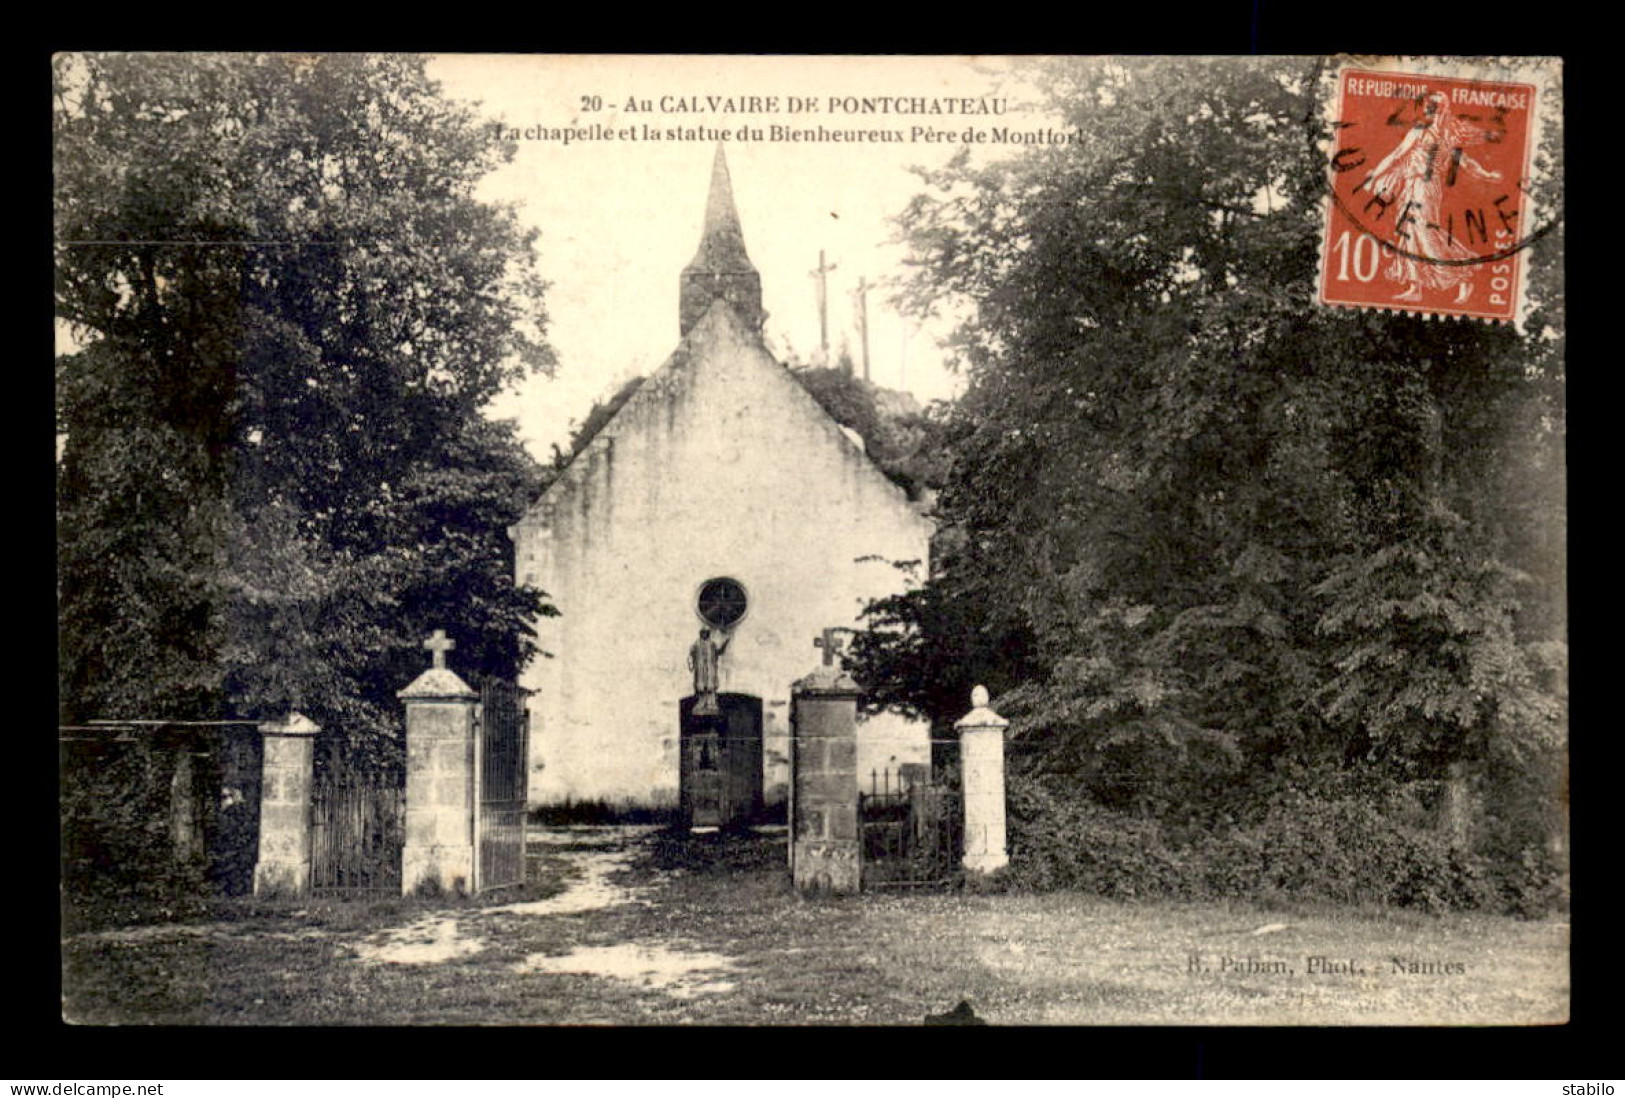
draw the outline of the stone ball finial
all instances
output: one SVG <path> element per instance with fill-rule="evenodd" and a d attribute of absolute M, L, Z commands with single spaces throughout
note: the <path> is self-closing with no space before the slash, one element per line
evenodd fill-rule
<path fill-rule="evenodd" d="M 990 695 L 985 686 L 978 684 L 973 690 L 971 696 L 972 710 L 956 723 L 956 727 L 963 729 L 1002 729 L 1007 727 L 1009 722 L 989 707 Z"/>

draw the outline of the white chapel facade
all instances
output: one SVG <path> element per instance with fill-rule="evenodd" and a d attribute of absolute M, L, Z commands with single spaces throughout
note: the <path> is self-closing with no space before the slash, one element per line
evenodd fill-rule
<path fill-rule="evenodd" d="M 541 588 L 559 612 L 535 623 L 540 654 L 520 677 L 530 694 L 529 800 L 533 807 L 588 804 L 620 809 L 677 809 L 691 799 L 695 777 L 719 766 L 711 752 L 720 743 L 727 796 L 759 813 L 785 803 L 789 778 L 791 687 L 823 658 L 813 640 L 832 627 L 856 628 L 869 601 L 901 591 L 905 576 L 893 562 L 928 561 L 932 523 L 817 403 L 763 343 L 760 278 L 747 255 L 721 147 L 716 152 L 699 249 L 679 279 L 679 345 L 512 527 L 516 580 Z M 859 725 L 858 773 L 930 763 L 928 724 L 884 713 Z M 688 656 L 703 627 L 727 645 L 718 661 L 719 734 L 703 745 L 694 739 L 696 695 Z"/>

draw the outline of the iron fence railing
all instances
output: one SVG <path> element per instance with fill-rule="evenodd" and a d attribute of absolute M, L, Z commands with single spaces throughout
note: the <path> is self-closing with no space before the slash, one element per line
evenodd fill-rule
<path fill-rule="evenodd" d="M 920 887 L 945 884 L 956 878 L 962 847 L 963 823 L 959 791 L 949 786 L 929 782 L 920 773 L 876 771 L 871 772 L 868 792 L 859 792 L 858 808 L 861 887 L 867 888 Z"/>
<path fill-rule="evenodd" d="M 310 843 L 312 890 L 326 894 L 400 892 L 405 822 L 405 789 L 397 776 L 387 773 L 348 773 L 340 771 L 323 775 L 312 787 Z"/>

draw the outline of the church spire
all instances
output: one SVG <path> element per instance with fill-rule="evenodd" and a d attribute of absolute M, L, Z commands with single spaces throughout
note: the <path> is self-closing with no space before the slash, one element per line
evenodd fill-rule
<path fill-rule="evenodd" d="M 680 332 L 685 335 L 717 298 L 728 301 L 750 330 L 759 330 L 765 319 L 761 297 L 760 277 L 748 257 L 735 205 L 723 146 L 719 141 L 715 153 L 701 239 L 697 252 L 683 272 L 680 281 Z"/>

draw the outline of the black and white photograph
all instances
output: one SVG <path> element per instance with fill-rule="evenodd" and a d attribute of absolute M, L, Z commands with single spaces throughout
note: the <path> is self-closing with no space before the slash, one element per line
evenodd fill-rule
<path fill-rule="evenodd" d="M 1551 1027 L 1571 1020 L 1563 62 L 1535 56 L 770 56 L 74 51 L 51 58 L 62 1021 L 76 1027 L 633 1026 Z"/>

